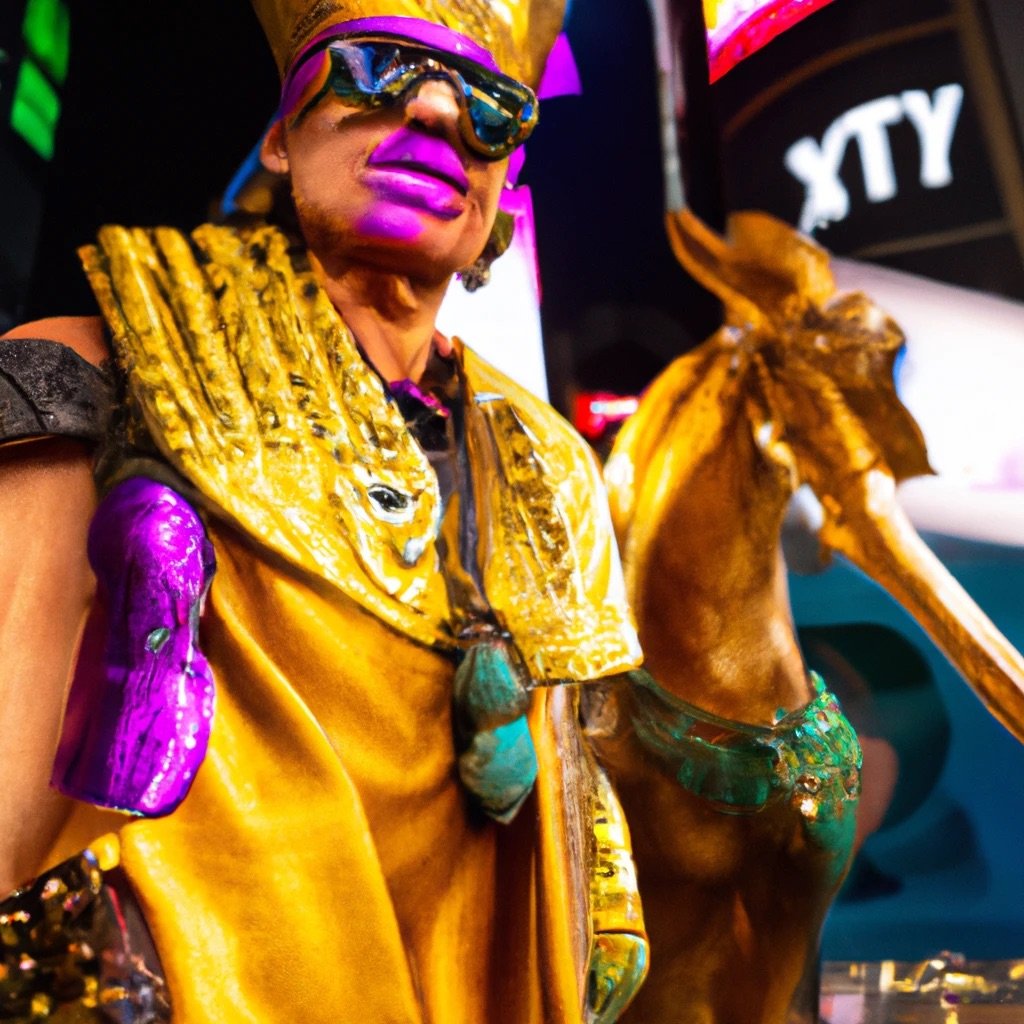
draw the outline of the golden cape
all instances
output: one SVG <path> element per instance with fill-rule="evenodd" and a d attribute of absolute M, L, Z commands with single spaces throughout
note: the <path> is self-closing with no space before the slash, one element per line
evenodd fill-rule
<path fill-rule="evenodd" d="M 434 542 L 439 520 L 436 480 L 376 377 L 363 363 L 345 326 L 306 270 L 296 269 L 283 237 L 268 227 L 247 235 L 205 225 L 189 240 L 174 231 L 103 230 L 99 246 L 83 252 L 128 381 L 132 413 L 206 508 L 219 564 L 201 634 L 218 686 L 210 751 L 185 802 L 168 819 L 133 821 L 120 830 L 122 863 L 136 889 L 167 974 L 176 1019 L 193 1024 L 233 1022 L 576 1022 L 581 1019 L 591 927 L 588 887 L 588 758 L 580 743 L 574 687 L 538 688 L 528 715 L 541 768 L 536 791 L 510 827 L 476 819 L 456 778 L 450 705 L 455 631 Z M 539 681 L 584 680 L 632 668 L 640 659 L 598 477 L 589 453 L 558 415 L 464 350 L 466 429 L 480 531 L 479 567 L 488 599 Z M 49 860 L 53 862 L 89 840 L 93 810 L 81 807 Z M 374 504 L 375 487 L 401 496 L 383 510 Z"/>

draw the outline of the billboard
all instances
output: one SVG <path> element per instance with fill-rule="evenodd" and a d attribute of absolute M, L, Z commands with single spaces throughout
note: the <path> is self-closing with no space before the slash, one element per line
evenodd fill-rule
<path fill-rule="evenodd" d="M 742 60 L 760 49 L 783 32 L 833 0 L 704 0 L 704 19 L 707 27 L 710 73 L 712 83 Z"/>
<path fill-rule="evenodd" d="M 984 11 L 972 0 L 836 0 L 734 69 L 713 87 L 720 127 L 727 208 L 763 208 L 809 233 L 836 254 L 867 260 L 952 283 L 1024 299 L 1024 181 L 1011 111 L 997 71 L 997 58 L 985 35 Z"/>

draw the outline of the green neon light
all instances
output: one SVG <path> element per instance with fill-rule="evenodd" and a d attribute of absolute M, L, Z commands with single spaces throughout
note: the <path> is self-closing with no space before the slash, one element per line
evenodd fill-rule
<path fill-rule="evenodd" d="M 31 54 L 58 86 L 64 83 L 67 72 L 70 44 L 70 18 L 68 10 L 63 0 L 29 0 L 25 12 L 22 29 L 25 42 Z"/>
<path fill-rule="evenodd" d="M 54 88 L 31 59 L 25 58 L 20 68 L 12 108 L 11 125 L 40 156 L 47 160 L 52 159 L 56 127 L 60 112 L 60 100 Z"/>

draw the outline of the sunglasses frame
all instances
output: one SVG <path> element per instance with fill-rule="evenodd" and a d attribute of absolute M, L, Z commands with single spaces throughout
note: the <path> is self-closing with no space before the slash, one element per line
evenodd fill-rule
<path fill-rule="evenodd" d="M 335 36 L 303 55 L 298 67 L 326 51 L 331 62 L 331 69 L 323 85 L 291 121 L 297 125 L 330 91 L 343 100 L 356 100 L 359 107 L 374 109 L 399 103 L 413 86 L 427 80 L 446 80 L 453 86 L 460 110 L 458 124 L 460 135 L 467 148 L 485 160 L 496 161 L 508 157 L 533 132 L 539 117 L 539 106 L 534 90 L 510 77 L 488 69 L 473 61 L 401 37 L 382 35 Z M 362 89 L 343 52 L 345 47 L 362 44 L 383 44 L 395 48 L 402 63 L 386 86 L 376 91 Z M 510 130 L 503 142 L 491 144 L 480 138 L 472 119 L 471 106 L 481 103 L 507 117 Z M 332 85 L 340 60 L 356 87 L 354 96 L 347 93 L 343 96 Z M 522 101 L 517 114 L 511 113 L 491 93 L 495 87 Z"/>

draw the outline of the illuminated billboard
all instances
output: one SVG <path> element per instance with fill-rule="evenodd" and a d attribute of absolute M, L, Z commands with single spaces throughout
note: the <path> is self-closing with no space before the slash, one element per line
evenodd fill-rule
<path fill-rule="evenodd" d="M 746 57 L 757 51 L 777 36 L 833 0 L 704 0 L 704 11 L 708 34 L 709 61 L 711 81 L 715 81 Z"/>
<path fill-rule="evenodd" d="M 1001 83 L 997 56 L 975 8 L 954 0 L 838 0 L 741 64 L 713 87 L 721 142 L 723 191 L 728 209 L 765 209 L 813 237 L 834 253 L 1022 301 L 1024 295 L 1024 185 L 1019 144 Z"/>
<path fill-rule="evenodd" d="M 54 138 L 61 107 L 59 91 L 67 75 L 70 35 L 70 19 L 67 7 L 63 0 L 28 0 L 23 13 L 20 44 L 21 59 L 18 63 L 10 113 L 10 126 L 43 159 L 48 160 L 53 156 Z"/>

